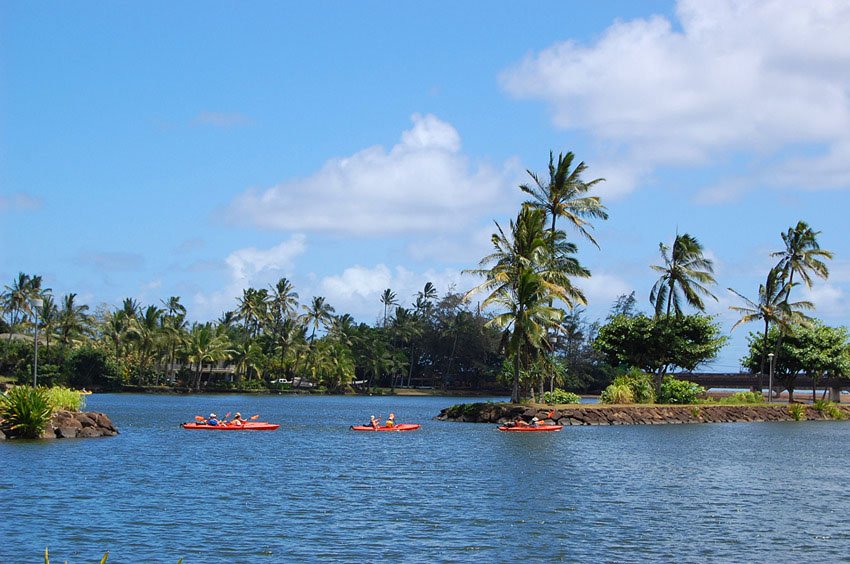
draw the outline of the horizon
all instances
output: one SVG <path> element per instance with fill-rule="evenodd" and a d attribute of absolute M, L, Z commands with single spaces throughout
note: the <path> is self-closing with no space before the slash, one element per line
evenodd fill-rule
<path fill-rule="evenodd" d="M 715 264 L 717 302 L 706 299 L 706 313 L 717 316 L 730 341 L 706 371 L 737 371 L 752 325 L 729 330 L 739 316 L 727 308 L 740 303 L 727 286 L 754 300 L 782 243 L 780 234 L 802 219 L 818 232 L 821 248 L 835 252 L 828 280 L 794 290 L 796 298 L 815 302 L 814 315 L 829 325 L 850 325 L 847 195 L 850 184 L 850 45 L 850 7 L 838 2 L 788 3 L 681 0 L 634 3 L 615 1 L 577 7 L 553 1 L 526 6 L 505 2 L 391 6 L 380 3 L 287 5 L 264 2 L 243 6 L 205 3 L 0 5 L 0 235 L 0 281 L 7 286 L 20 272 L 41 276 L 57 297 L 74 291 L 82 304 L 118 306 L 127 296 L 149 305 L 180 295 L 192 321 L 208 321 L 233 308 L 245 287 L 264 288 L 287 276 L 304 303 L 321 294 L 338 311 L 370 324 L 381 318 L 380 292 L 390 287 L 406 305 L 429 280 L 441 295 L 474 287 L 476 278 L 461 274 L 489 253 L 494 221 L 505 227 L 526 198 L 517 185 L 531 181 L 526 169 L 546 177 L 549 153 L 572 152 L 589 166 L 584 179 L 607 178 L 593 190 L 607 207 L 611 219 L 592 222 L 599 249 L 566 228 L 592 278 L 575 282 L 588 295 L 587 317 L 603 320 L 618 296 L 635 291 L 639 311 L 648 312 L 659 243 L 670 244 L 677 232 L 695 235 Z"/>

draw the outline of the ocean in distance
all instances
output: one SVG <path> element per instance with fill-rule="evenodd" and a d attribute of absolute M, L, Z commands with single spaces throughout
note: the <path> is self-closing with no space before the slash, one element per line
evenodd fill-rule
<path fill-rule="evenodd" d="M 88 398 L 86 410 L 107 412 L 122 433 L 116 437 L 42 442 L 0 441 L 1 563 L 8 564 L 38 562 L 47 546 L 53 562 L 96 563 L 107 549 L 110 563 L 171 562 L 199 563 L 354 562 L 850 562 L 850 422 L 758 423 L 591 427 L 569 427 L 558 433 L 500 434 L 493 425 L 433 421 L 441 409 L 464 399 L 440 397 L 384 397 L 94 394 Z M 179 423 L 199 415 L 237 411 L 283 425 L 274 432 L 224 433 L 181 430 Z M 371 414 L 384 418 L 392 410 L 400 422 L 420 422 L 423 428 L 409 433 L 356 433 L 348 425 L 366 422 Z"/>

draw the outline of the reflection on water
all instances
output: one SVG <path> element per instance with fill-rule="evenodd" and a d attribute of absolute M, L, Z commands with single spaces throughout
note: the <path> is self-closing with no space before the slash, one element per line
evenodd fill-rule
<path fill-rule="evenodd" d="M 850 503 L 843 491 L 850 475 L 846 445 L 850 437 L 850 423 L 784 423 L 604 427 L 573 427 L 556 434 L 501 434 L 491 425 L 439 422 L 431 419 L 444 407 L 461 401 L 453 398 L 409 397 L 169 396 L 97 394 L 88 398 L 88 409 L 109 413 L 122 432 L 117 438 L 26 443 L 9 441 L 0 442 L 0 510 L 4 514 L 0 562 L 34 562 L 48 545 L 55 561 L 93 562 L 109 549 L 111 562 L 184 562 L 387 561 L 655 561 L 728 562 L 748 559 L 761 562 L 840 561 L 850 555 Z M 177 424 L 198 415 L 238 411 L 283 425 L 275 432 L 225 433 L 183 431 Z M 400 422 L 422 422 L 422 429 L 407 433 L 355 433 L 348 426 L 394 411 Z"/>

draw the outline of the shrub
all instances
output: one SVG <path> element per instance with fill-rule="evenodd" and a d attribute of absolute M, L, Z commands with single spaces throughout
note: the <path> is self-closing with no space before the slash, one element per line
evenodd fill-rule
<path fill-rule="evenodd" d="M 805 419 L 805 412 L 806 410 L 803 404 L 796 403 L 788 404 L 788 411 L 791 417 L 796 421 L 800 421 Z"/>
<path fill-rule="evenodd" d="M 758 392 L 749 391 L 747 392 L 737 392 L 729 396 L 720 399 L 717 403 L 724 404 L 757 404 L 764 403 L 765 399 L 762 393 Z"/>
<path fill-rule="evenodd" d="M 834 403 L 822 400 L 818 400 L 814 402 L 814 408 L 823 414 L 827 418 L 835 420 L 841 420 L 845 419 L 845 414 Z"/>
<path fill-rule="evenodd" d="M 25 438 L 40 438 L 52 416 L 52 409 L 45 390 L 28 386 L 17 386 L 0 396 L 0 417 L 4 420 L 3 425 L 18 435 Z"/>
<path fill-rule="evenodd" d="M 104 351 L 88 346 L 84 346 L 70 352 L 65 360 L 64 367 L 66 378 L 70 385 L 75 388 L 97 388 L 111 390 L 121 389 L 122 383 L 121 366 Z"/>
<path fill-rule="evenodd" d="M 580 403 L 580 396 L 574 393 L 566 391 L 557 387 L 553 392 L 545 392 L 543 399 L 544 403 L 551 404 L 576 404 Z"/>
<path fill-rule="evenodd" d="M 665 377 L 662 383 L 658 400 L 659 402 L 665 404 L 696 404 L 698 398 L 705 393 L 705 389 L 695 383 L 689 381 L 676 379 L 672 377 Z"/>
<path fill-rule="evenodd" d="M 634 403 L 634 393 L 629 385 L 621 383 L 617 384 L 615 378 L 615 382 L 604 389 L 600 397 L 600 402 L 608 404 L 625 404 Z"/>
<path fill-rule="evenodd" d="M 50 388 L 45 388 L 46 397 L 53 411 L 61 410 L 74 411 L 80 411 L 84 406 L 84 400 L 82 395 L 78 391 L 63 387 L 54 386 Z"/>

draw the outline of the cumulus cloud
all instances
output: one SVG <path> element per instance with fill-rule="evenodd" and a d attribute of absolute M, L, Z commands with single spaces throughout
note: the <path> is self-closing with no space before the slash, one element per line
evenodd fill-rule
<path fill-rule="evenodd" d="M 543 100 L 550 105 L 556 125 L 567 128 L 581 128 L 628 155 L 628 161 L 646 166 L 703 164 L 738 150 L 760 158 L 787 152 L 791 158 L 773 170 L 792 185 L 797 174 L 806 175 L 800 180 L 821 179 L 809 187 L 850 187 L 850 162 L 846 158 L 850 136 L 850 46 L 850 4 L 839 0 L 788 3 L 781 0 L 679 0 L 676 11 L 679 26 L 661 16 L 613 23 L 597 41 L 586 46 L 569 40 L 530 55 L 500 76 L 503 87 L 517 97 Z M 705 197 L 725 199 L 737 187 L 729 182 Z M 765 180 L 770 163 L 751 180 Z"/>
<path fill-rule="evenodd" d="M 453 126 L 432 115 L 417 115 L 412 116 L 413 127 L 402 133 L 400 142 L 388 151 L 379 146 L 369 147 L 348 157 L 331 159 L 318 171 L 307 178 L 288 180 L 264 191 L 250 190 L 238 196 L 228 207 L 227 214 L 234 221 L 270 229 L 332 232 L 360 235 L 447 231 L 459 230 L 473 219 L 490 212 L 505 198 L 504 193 L 511 191 L 503 173 L 485 164 L 473 166 L 462 152 L 460 136 Z"/>

